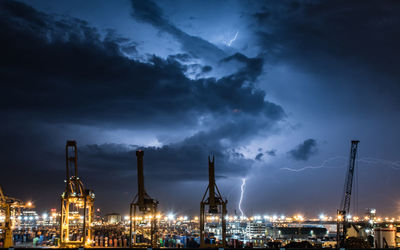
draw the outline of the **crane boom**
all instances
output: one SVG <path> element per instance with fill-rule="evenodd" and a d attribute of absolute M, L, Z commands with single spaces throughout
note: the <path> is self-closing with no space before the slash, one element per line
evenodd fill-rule
<path fill-rule="evenodd" d="M 350 205 L 352 189 L 353 180 L 355 165 L 357 150 L 359 141 L 358 140 L 355 140 L 351 141 L 351 146 L 349 163 L 347 175 L 345 185 L 344 191 L 344 195 L 341 203 L 341 207 L 344 212 L 345 210 L 348 214 L 350 210 Z"/>
<path fill-rule="evenodd" d="M 354 139 L 351 143 L 350 155 L 349 164 L 345 181 L 344 194 L 341 203 L 340 208 L 337 212 L 338 217 L 337 220 L 337 246 L 341 248 L 344 247 L 346 237 L 347 229 L 347 220 L 346 216 L 350 210 L 350 205 L 352 189 L 353 180 L 356 158 L 358 145 L 359 141 Z"/>

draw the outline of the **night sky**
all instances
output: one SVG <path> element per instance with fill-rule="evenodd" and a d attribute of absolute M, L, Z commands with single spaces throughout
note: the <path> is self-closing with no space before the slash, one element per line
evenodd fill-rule
<path fill-rule="evenodd" d="M 245 214 L 291 214 L 301 212 L 306 215 L 334 214 L 340 203 L 352 138 L 360 140 L 355 189 L 352 204 L 361 215 L 368 208 L 376 208 L 378 214 L 399 215 L 400 139 L 400 2 L 396 1 L 154 1 L 54 1 L 50 0 L 18 1 L 0 0 L 0 74 L 1 90 L 0 107 L 1 165 L 0 182 L 7 195 L 33 201 L 40 210 L 60 207 L 60 195 L 65 188 L 65 140 L 76 139 L 79 151 L 79 174 L 85 185 L 96 193 L 96 206 L 107 212 L 127 213 L 129 205 L 137 191 L 135 150 L 144 149 L 145 184 L 148 194 L 160 201 L 161 211 L 194 215 L 198 213 L 200 201 L 207 185 L 207 155 L 215 155 L 216 180 L 222 195 L 228 199 L 228 211 L 231 215 L 238 207 L 242 178 L 247 178 L 243 204 Z"/>

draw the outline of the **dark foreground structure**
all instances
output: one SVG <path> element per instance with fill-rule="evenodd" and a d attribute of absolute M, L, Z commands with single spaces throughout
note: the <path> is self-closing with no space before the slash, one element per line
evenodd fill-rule
<path fill-rule="evenodd" d="M 165 249 L 167 248 L 106 248 L 106 249 L 113 250 L 122 250 L 126 249 L 126 250 L 130 249 L 143 250 L 160 250 Z M 296 249 L 311 249 L 309 248 L 322 250 L 327 249 L 331 249 L 329 248 L 315 248 L 311 247 L 299 248 L 294 248 L 289 247 L 285 248 L 256 248 L 261 250 L 266 249 L 281 249 L 279 250 L 291 249 L 295 250 Z M 56 249 L 65 250 L 72 250 L 91 249 L 103 249 L 105 248 L 58 248 Z M 189 250 L 200 249 L 206 249 L 204 250 L 210 249 L 208 250 L 215 249 L 221 250 L 226 249 L 235 249 L 233 248 L 183 248 Z M 22 249 L 26 250 L 31 249 L 39 249 L 37 248 L 8 248 L 11 249 Z M 181 248 L 168 248 L 167 249 L 174 250 L 183 249 Z M 339 248 L 342 249 L 364 249 L 362 248 Z M 383 249 L 381 250 L 388 249 L 389 248 L 372 248 L 375 249 Z M 397 248 L 391 248 L 394 249 L 399 249 Z"/>

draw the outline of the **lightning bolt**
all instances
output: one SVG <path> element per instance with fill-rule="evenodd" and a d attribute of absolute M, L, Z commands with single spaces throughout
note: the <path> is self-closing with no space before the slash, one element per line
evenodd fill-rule
<path fill-rule="evenodd" d="M 367 158 L 362 158 L 357 161 L 357 162 L 361 162 L 361 163 L 373 165 L 374 164 L 380 164 L 388 166 L 393 169 L 398 170 L 400 170 L 400 161 L 392 161 L 381 159 L 370 157 L 365 157 Z"/>
<path fill-rule="evenodd" d="M 241 207 L 241 206 L 243 199 L 244 193 L 244 189 L 246 182 L 246 178 L 242 178 L 241 191 L 241 193 L 238 207 L 240 212 L 241 212 L 241 217 L 244 217 L 244 213 Z"/>
<path fill-rule="evenodd" d="M 237 38 L 239 31 L 237 31 L 233 39 L 232 39 L 227 43 L 227 47 L 228 45 L 230 48 L 231 45 Z"/>
<path fill-rule="evenodd" d="M 392 161 L 381 159 L 370 157 L 366 157 L 358 160 L 357 159 L 357 163 L 360 163 L 372 166 L 379 164 L 383 165 L 384 166 L 389 167 L 395 170 L 400 170 L 400 161 Z M 323 161 L 321 165 L 313 166 L 308 166 L 301 168 L 297 169 L 286 167 L 280 168 L 280 170 L 284 170 L 294 172 L 300 172 L 311 169 L 334 168 L 341 168 L 346 166 L 345 163 L 341 164 L 341 165 L 336 167 L 332 166 L 327 166 L 327 163 L 334 160 L 338 159 L 342 159 L 344 160 L 347 158 L 343 156 L 336 156 Z"/>
<path fill-rule="evenodd" d="M 297 169 L 286 167 L 280 168 L 280 170 L 285 170 L 293 172 L 301 172 L 305 170 L 312 169 L 330 168 L 339 168 L 337 167 L 333 167 L 325 165 L 327 164 L 327 163 L 337 159 L 345 159 L 345 157 L 343 156 L 336 156 L 331 158 L 330 158 L 322 162 L 322 164 L 315 166 L 308 166 L 301 168 Z M 339 167 L 344 167 L 342 166 L 341 166 Z"/>

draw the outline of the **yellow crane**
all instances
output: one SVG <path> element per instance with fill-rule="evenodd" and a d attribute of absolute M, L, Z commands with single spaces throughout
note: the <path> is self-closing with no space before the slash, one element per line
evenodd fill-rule
<path fill-rule="evenodd" d="M 85 189 L 82 180 L 78 177 L 77 158 L 77 145 L 76 141 L 67 141 L 66 146 L 66 187 L 64 192 L 61 197 L 61 206 L 60 231 L 61 247 L 90 247 L 92 239 L 92 231 L 91 227 L 94 209 L 93 211 L 95 195 L 92 190 Z M 74 171 L 71 174 L 70 171 Z"/>
<path fill-rule="evenodd" d="M 2 232 L 2 238 L 4 238 L 4 243 L 3 247 L 8 248 L 13 246 L 13 237 L 12 233 L 13 229 L 13 223 L 12 216 L 13 210 L 15 213 L 15 210 L 23 208 L 33 208 L 33 204 L 30 202 L 25 203 L 22 201 L 18 199 L 6 196 L 5 196 L 2 188 L 0 185 L 0 209 L 4 214 L 4 222 L 0 224 L 0 228 Z"/>

